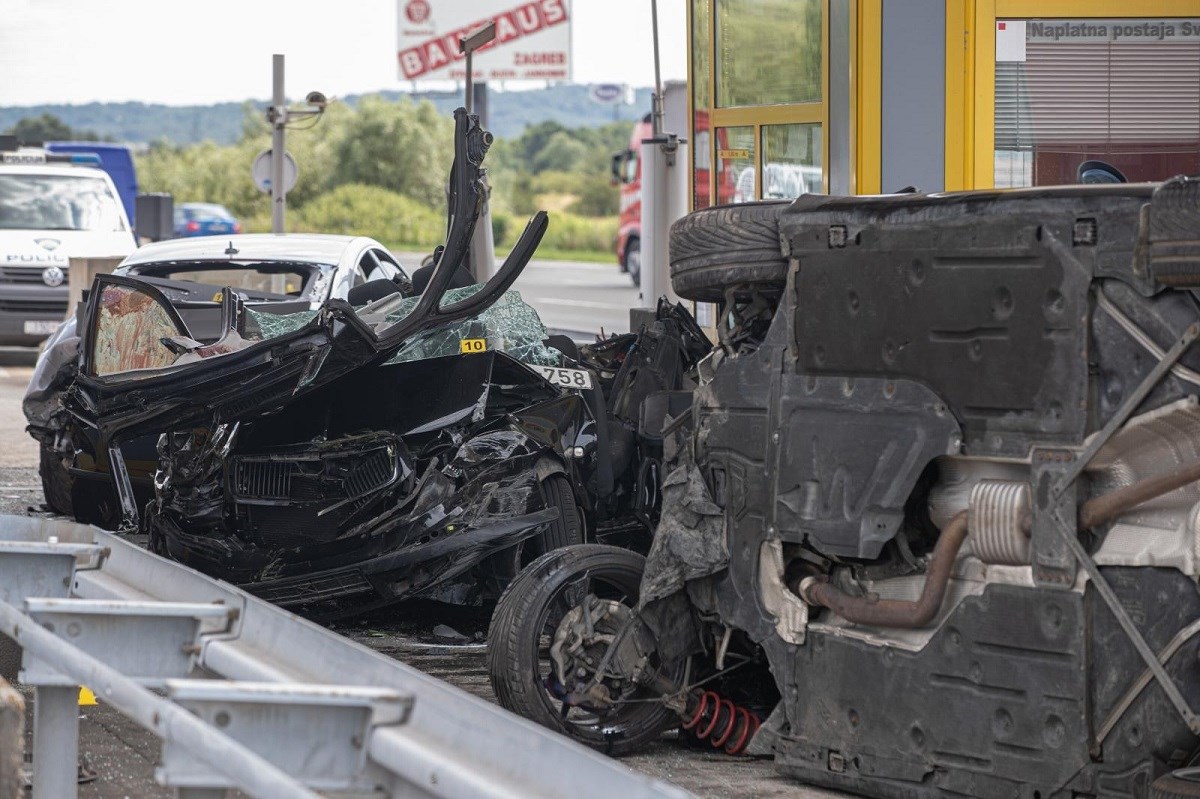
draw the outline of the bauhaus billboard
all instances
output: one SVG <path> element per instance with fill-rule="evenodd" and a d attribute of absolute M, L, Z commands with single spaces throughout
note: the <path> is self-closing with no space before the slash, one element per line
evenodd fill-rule
<path fill-rule="evenodd" d="M 413 81 L 462 80 L 466 77 L 465 60 L 459 51 L 459 40 L 491 20 L 496 24 L 496 40 L 476 51 L 473 60 L 473 79 L 478 80 L 570 80 L 571 0 L 473 0 L 397 0 L 399 77 Z"/>

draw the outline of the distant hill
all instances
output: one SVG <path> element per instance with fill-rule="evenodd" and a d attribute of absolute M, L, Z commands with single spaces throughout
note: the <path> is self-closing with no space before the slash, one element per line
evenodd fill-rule
<path fill-rule="evenodd" d="M 135 102 L 0 107 L 0 131 L 7 130 L 22 118 L 50 113 L 71 127 L 89 130 L 125 143 L 152 142 L 164 139 L 180 145 L 209 139 L 220 144 L 233 143 L 240 136 L 247 107 L 264 110 L 270 102 L 263 100 L 248 100 L 242 103 L 230 102 L 200 106 L 173 106 Z M 569 127 L 595 127 L 615 120 L 637 120 L 650 111 L 651 89 L 637 89 L 635 105 L 606 106 L 589 101 L 587 85 L 561 84 L 542 89 L 490 93 L 490 117 L 488 127 L 497 137 L 506 138 L 518 136 L 527 125 L 552 120 Z M 463 102 L 461 93 L 415 93 L 384 91 L 377 94 L 392 101 L 407 96 L 432 101 L 441 112 L 448 114 Z M 353 105 L 362 95 L 353 95 L 340 99 Z"/>

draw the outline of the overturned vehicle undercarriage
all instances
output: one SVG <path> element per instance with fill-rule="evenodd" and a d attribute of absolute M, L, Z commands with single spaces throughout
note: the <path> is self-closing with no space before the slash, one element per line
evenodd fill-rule
<path fill-rule="evenodd" d="M 721 345 L 703 362 L 693 408 L 668 423 L 662 515 L 649 558 L 604 546 L 569 547 L 540 557 L 517 577 L 498 604 L 489 639 L 491 681 L 505 706 L 610 753 L 630 752 L 671 726 L 724 751 L 773 755 L 780 770 L 809 782 L 879 797 L 1168 797 L 1200 795 L 1200 510 L 1200 300 L 1200 180 L 1179 178 L 1164 183 L 857 198 L 818 197 L 708 209 L 682 219 L 672 230 L 672 279 L 681 296 L 721 303 Z"/>
<path fill-rule="evenodd" d="M 468 603 L 497 594 L 527 561 L 555 547 L 597 539 L 646 550 L 658 507 L 660 439 L 639 434 L 644 397 L 657 397 L 660 416 L 690 402 L 688 373 L 710 345 L 685 309 L 661 302 L 654 322 L 641 330 L 582 347 L 548 334 L 535 313 L 510 287 L 532 255 L 548 223 L 545 213 L 535 215 L 505 264 L 487 284 L 448 289 L 463 262 L 479 214 L 483 158 L 491 138 L 461 109 L 456 115 L 456 149 L 447 240 L 424 291 L 417 295 L 406 281 L 360 305 L 334 298 L 311 310 L 245 303 L 234 288 L 211 286 L 212 307 L 187 311 L 220 316 L 220 335 L 197 340 L 172 301 L 154 282 L 118 275 L 98 277 L 78 316 L 79 350 L 55 379 L 64 389 L 31 412 L 31 431 L 88 488 L 99 476 L 124 530 L 142 530 L 154 550 L 282 605 L 325 617 L 356 613 L 419 594 Z M 75 492 L 75 514 L 89 512 L 80 502 L 98 495 Z"/>

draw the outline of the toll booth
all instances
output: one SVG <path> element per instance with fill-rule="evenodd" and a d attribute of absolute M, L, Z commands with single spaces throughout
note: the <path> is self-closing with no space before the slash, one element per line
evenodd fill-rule
<path fill-rule="evenodd" d="M 690 205 L 693 210 L 720 203 L 795 197 L 807 192 L 863 194 L 896 191 L 909 186 L 928 191 L 1051 185 L 1088 180 L 1160 180 L 1180 173 L 1200 174 L 1200 0 L 811 0 L 688 0 L 689 51 L 688 138 L 691 143 Z"/>

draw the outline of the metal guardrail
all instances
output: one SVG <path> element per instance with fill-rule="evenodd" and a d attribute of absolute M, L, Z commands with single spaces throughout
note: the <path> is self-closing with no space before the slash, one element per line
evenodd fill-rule
<path fill-rule="evenodd" d="M 98 697 L 164 741 L 156 779 L 185 799 L 219 797 L 232 787 L 262 799 L 319 796 L 315 791 L 366 791 L 389 797 L 612 797 L 689 797 L 683 789 L 648 778 L 546 729 L 240 591 L 93 527 L 65 522 L 0 515 L 0 630 L 24 647 L 22 681 L 34 686 L 33 799 L 68 799 L 75 796 L 78 741 L 77 685 L 89 685 Z"/>

